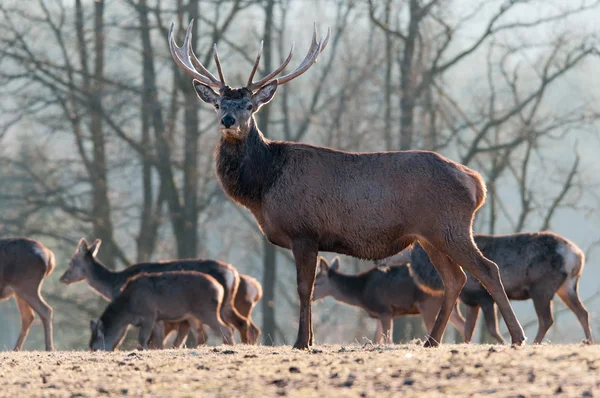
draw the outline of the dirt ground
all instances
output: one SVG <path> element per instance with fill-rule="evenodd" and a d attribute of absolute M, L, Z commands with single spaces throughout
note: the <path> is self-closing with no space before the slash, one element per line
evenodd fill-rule
<path fill-rule="evenodd" d="M 152 351 L 120 351 L 112 353 L 97 353 L 78 351 L 1 353 L 0 358 L 0 396 L 42 396 L 47 397 L 128 396 L 200 397 L 223 396 L 264 397 L 280 396 L 301 397 L 328 397 L 415 396 L 419 397 L 454 396 L 532 397 L 539 396 L 589 397 L 600 396 L 600 346 L 572 345 L 553 345 L 520 347 L 480 345 L 445 345 L 436 349 L 425 349 L 416 344 L 387 346 L 359 345 L 342 346 L 322 345 L 310 351 L 296 351 L 287 346 L 272 347 L 224 346 L 195 349 Z"/>

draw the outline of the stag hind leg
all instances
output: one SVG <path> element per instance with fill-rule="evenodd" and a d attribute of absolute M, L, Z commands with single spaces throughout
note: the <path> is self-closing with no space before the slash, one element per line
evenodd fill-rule
<path fill-rule="evenodd" d="M 426 242 L 420 242 L 422 246 L 428 254 L 430 260 L 439 273 L 444 285 L 444 295 L 441 307 L 439 311 L 435 322 L 425 343 L 424 347 L 434 347 L 439 345 L 452 311 L 457 301 L 459 295 L 467 279 L 465 274 L 460 267 L 447 256 L 430 243 Z"/>
<path fill-rule="evenodd" d="M 482 255 L 469 233 L 465 233 L 461 235 L 446 236 L 444 240 L 438 243 L 443 249 L 441 249 L 454 263 L 458 264 L 478 279 L 497 304 L 510 332 L 512 344 L 521 345 L 526 339 L 522 328 L 514 313 L 503 286 L 497 265 Z"/>
<path fill-rule="evenodd" d="M 568 277 L 566 281 L 561 285 L 557 291 L 558 295 L 571 311 L 575 314 L 583 329 L 586 337 L 586 342 L 590 344 L 593 342 L 592 334 L 589 322 L 589 314 L 588 312 L 580 300 L 578 293 L 579 276 L 575 277 Z"/>
<path fill-rule="evenodd" d="M 21 317 L 21 328 L 19 336 L 13 351 L 20 351 L 29 333 L 31 325 L 34 320 L 34 312 L 32 308 L 25 301 L 21 299 L 17 296 L 15 297 Z"/>

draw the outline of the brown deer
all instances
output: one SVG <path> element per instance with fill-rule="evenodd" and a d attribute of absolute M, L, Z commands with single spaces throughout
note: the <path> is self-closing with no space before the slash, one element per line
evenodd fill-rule
<path fill-rule="evenodd" d="M 90 287 L 109 301 L 113 301 L 130 278 L 141 273 L 157 273 L 180 270 L 201 272 L 210 275 L 220 283 L 225 290 L 221 311 L 221 317 L 229 325 L 233 325 L 239 332 L 243 343 L 248 343 L 249 327 L 249 321 L 234 308 L 234 299 L 240 283 L 240 278 L 236 269 L 228 264 L 212 260 L 181 260 L 135 264 L 121 271 L 114 272 L 105 267 L 96 257 L 102 241 L 97 239 L 92 245 L 88 245 L 87 241 L 82 238 L 69 263 L 69 267 L 60 278 L 61 282 L 67 285 L 81 281 L 86 280 Z M 192 325 L 166 322 L 168 330 L 181 327 L 178 332 L 181 336 L 182 342 L 187 336 L 187 332 Z"/>
<path fill-rule="evenodd" d="M 421 315 L 428 331 L 432 328 L 443 300 L 442 296 L 429 294 L 419 287 L 412 278 L 409 271 L 409 266 L 404 265 L 377 266 L 355 275 L 350 275 L 339 272 L 340 260 L 335 256 L 330 265 L 325 258 L 319 256 L 319 264 L 313 294 L 313 301 L 331 296 L 338 301 L 360 308 L 366 311 L 370 317 L 377 319 L 377 325 L 375 343 L 392 343 L 393 317 L 409 315 Z M 466 323 L 458 311 L 453 311 L 450 320 L 462 336 Z"/>
<path fill-rule="evenodd" d="M 251 314 L 255 306 L 262 297 L 262 286 L 255 278 L 239 273 L 240 279 L 239 287 L 234 299 L 234 306 L 241 315 L 248 319 L 250 324 L 248 340 L 250 344 L 257 344 L 261 331 L 259 327 L 252 321 Z M 181 347 L 184 343 L 190 328 L 189 324 L 186 322 L 181 323 L 165 322 L 165 336 L 176 330 L 178 334 L 174 342 L 174 347 Z M 195 345 L 206 344 L 207 336 L 203 327 L 200 323 L 196 328 L 198 333 L 195 337 Z"/>
<path fill-rule="evenodd" d="M 53 253 L 40 242 L 24 238 L 11 238 L 7 239 L 0 239 L 0 300 L 4 300 L 14 296 L 21 316 L 21 331 L 13 351 L 21 350 L 34 320 L 34 310 L 41 319 L 44 327 L 45 339 L 45 346 L 47 351 L 53 351 L 53 341 L 52 320 L 53 310 L 44 300 L 41 295 L 41 288 L 44 278 L 51 274 L 55 266 L 55 258 Z"/>
<path fill-rule="evenodd" d="M 156 332 L 155 341 L 163 342 L 163 327 L 154 327 L 158 321 L 186 321 L 193 326 L 198 320 L 222 335 L 224 344 L 233 344 L 233 332 L 220 318 L 222 301 L 224 297 L 224 287 L 208 274 L 192 271 L 173 271 L 152 274 L 141 273 L 128 280 L 120 294 L 109 303 L 98 322 L 90 321 L 91 330 L 90 349 L 111 351 L 121 344 L 130 325 L 139 326 L 139 344 L 144 349 L 148 348 L 151 335 Z"/>
<path fill-rule="evenodd" d="M 273 99 L 278 86 L 285 84 L 307 71 L 325 48 L 329 38 L 329 32 L 324 40 L 317 41 L 316 26 L 307 56 L 295 70 L 278 78 L 291 59 L 293 50 L 279 67 L 257 82 L 252 81 L 260 60 L 260 51 L 245 87 L 232 89 L 225 82 L 215 45 L 214 56 L 219 78 L 215 78 L 198 60 L 191 47 L 192 22 L 189 24 L 182 48 L 175 44 L 172 24 L 169 36 L 171 54 L 177 65 L 193 79 L 193 85 L 200 99 L 216 108 L 220 137 L 215 153 L 217 176 L 226 195 L 235 202 L 248 208 L 255 218 L 261 230 L 271 243 L 291 250 L 296 261 L 298 294 L 300 303 L 299 328 L 294 348 L 305 349 L 312 345 L 311 301 L 319 251 L 328 251 L 373 260 L 389 257 L 418 241 L 424 246 L 444 280 L 445 292 L 443 304 L 425 346 L 438 346 L 458 296 L 467 279 L 461 266 L 479 278 L 498 304 L 511 333 L 513 343 L 521 344 L 526 338 L 503 288 L 496 265 L 481 254 L 472 239 L 472 223 L 476 210 L 485 202 L 485 184 L 477 172 L 433 152 L 411 151 L 364 153 L 350 153 L 301 143 L 274 141 L 265 138 L 256 124 L 255 113 Z"/>
<path fill-rule="evenodd" d="M 509 299 L 516 300 L 532 300 L 538 317 L 538 331 L 533 343 L 541 343 L 548 330 L 554 322 L 551 308 L 553 296 L 557 294 L 578 319 L 584 331 L 586 342 L 592 343 L 592 335 L 589 323 L 589 315 L 578 295 L 578 285 L 585 261 L 584 253 L 574 243 L 559 235 L 549 232 L 520 233 L 501 236 L 475 235 L 474 239 L 483 254 L 498 264 L 501 277 Z M 480 307 L 482 310 L 488 331 L 500 343 L 505 343 L 498 330 L 496 311 L 493 299 L 474 277 L 468 273 L 467 282 L 460 295 L 460 299 L 467 307 L 465 333 L 465 342 L 471 341 Z M 422 247 L 415 245 L 410 255 L 411 271 L 416 281 L 427 291 L 443 291 L 442 281 Z"/>

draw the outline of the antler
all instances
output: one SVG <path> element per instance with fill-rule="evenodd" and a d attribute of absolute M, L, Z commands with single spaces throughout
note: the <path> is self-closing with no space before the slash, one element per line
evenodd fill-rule
<path fill-rule="evenodd" d="M 187 29 L 182 47 L 178 47 L 174 39 L 174 23 L 171 24 L 169 35 L 169 43 L 171 54 L 177 65 L 187 74 L 199 81 L 207 85 L 221 89 L 226 85 L 221 68 L 220 62 L 218 58 L 216 43 L 214 46 L 214 57 L 220 79 L 219 80 L 203 66 L 194 53 L 192 47 L 191 41 L 192 37 L 193 19 L 192 19 Z"/>
<path fill-rule="evenodd" d="M 317 35 L 316 22 L 313 29 L 313 35 L 311 45 L 305 58 L 299 66 L 295 70 L 288 74 L 277 79 L 279 85 L 287 83 L 307 71 L 317 60 L 318 56 L 325 48 L 329 40 L 330 34 L 330 28 L 328 28 L 327 34 L 324 40 L 317 42 Z M 258 67 L 259 62 L 261 58 L 263 43 L 261 42 L 260 49 L 246 86 L 249 90 L 254 91 L 262 87 L 275 79 L 278 74 L 281 73 L 291 60 L 294 49 L 294 43 L 289 54 L 289 55 L 279 67 L 257 82 L 251 82 Z"/>

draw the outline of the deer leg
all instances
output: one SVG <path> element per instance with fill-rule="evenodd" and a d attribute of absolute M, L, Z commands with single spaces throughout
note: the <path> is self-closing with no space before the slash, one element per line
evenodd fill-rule
<path fill-rule="evenodd" d="M 23 300 L 16 296 L 15 297 L 18 308 L 20 312 L 21 320 L 21 328 L 19 336 L 13 351 L 20 351 L 27 337 L 32 323 L 34 319 L 34 312 L 32 308 Z"/>
<path fill-rule="evenodd" d="M 377 319 L 375 335 L 374 340 L 376 344 L 381 344 L 383 337 L 383 327 L 380 319 Z"/>
<path fill-rule="evenodd" d="M 427 253 L 432 263 L 439 273 L 444 285 L 444 296 L 442 304 L 433 327 L 424 345 L 426 347 L 433 347 L 438 346 L 441 341 L 448 321 L 453 308 L 463 287 L 466 282 L 466 276 L 460 267 L 444 254 L 432 245 L 427 242 L 420 242 Z"/>
<path fill-rule="evenodd" d="M 583 329 L 586 337 L 586 342 L 591 344 L 593 341 L 592 334 L 589 322 L 589 314 L 588 312 L 580 300 L 578 294 L 579 275 L 575 278 L 567 278 L 557 291 L 558 295 L 571 311 L 575 314 Z"/>
<path fill-rule="evenodd" d="M 554 322 L 552 311 L 552 302 L 553 290 L 551 294 L 547 293 L 544 288 L 538 289 L 534 287 L 531 291 L 531 296 L 538 319 L 538 331 L 534 340 L 534 344 L 541 344 L 548 330 Z M 541 292 L 537 290 L 542 290 Z"/>
<path fill-rule="evenodd" d="M 237 329 L 240 335 L 242 343 L 246 344 L 249 343 L 248 337 L 249 333 L 249 323 L 248 319 L 244 317 L 233 307 L 232 303 L 224 304 L 221 311 L 221 317 L 227 324 L 232 325 Z"/>
<path fill-rule="evenodd" d="M 418 308 L 426 328 L 428 334 L 430 334 L 432 330 L 440 308 L 441 302 L 439 297 L 432 297 L 424 301 L 417 303 L 417 308 Z"/>
<path fill-rule="evenodd" d="M 465 322 L 465 326 L 464 335 L 465 343 L 470 343 L 473 335 L 479 314 L 480 306 L 468 306 L 467 304 L 466 309 Z"/>
<path fill-rule="evenodd" d="M 146 350 L 149 346 L 149 341 L 154 329 L 155 323 L 155 317 L 150 317 L 152 318 L 147 318 L 143 319 L 141 323 L 138 337 L 138 341 L 142 349 Z M 164 326 L 163 329 L 163 338 L 164 336 Z"/>
<path fill-rule="evenodd" d="M 154 324 L 149 341 L 149 347 L 152 349 L 164 349 L 165 331 L 165 324 L 163 321 L 159 321 Z"/>
<path fill-rule="evenodd" d="M 184 321 L 177 324 L 177 336 L 175 340 L 174 341 L 173 346 L 176 348 L 181 348 L 187 340 L 189 331 L 190 331 L 190 325 L 188 321 Z"/>
<path fill-rule="evenodd" d="M 497 265 L 493 262 L 483 256 L 470 236 L 459 239 L 451 236 L 447 236 L 443 243 L 444 245 L 444 252 L 456 263 L 460 265 L 478 279 L 497 304 L 509 330 L 511 336 L 512 344 L 521 345 L 526 339 L 522 328 L 514 313 L 503 286 Z"/>
<path fill-rule="evenodd" d="M 312 324 L 311 301 L 316 275 L 317 256 L 318 252 L 316 246 L 311 242 L 305 242 L 301 241 L 293 243 L 292 248 L 297 270 L 297 288 L 300 304 L 299 327 L 297 339 L 293 347 L 297 349 L 307 349 L 313 342 Z"/>
<path fill-rule="evenodd" d="M 205 324 L 207 325 L 216 332 L 222 335 L 223 339 L 223 344 L 231 345 L 235 344 L 233 331 L 229 326 L 222 321 L 217 311 L 214 311 L 214 315 L 212 311 L 208 317 L 202 317 Z"/>
<path fill-rule="evenodd" d="M 393 340 L 392 336 L 393 330 L 393 319 L 391 315 L 382 315 L 379 319 L 380 324 L 381 322 L 382 330 L 383 344 L 393 344 Z"/>
<path fill-rule="evenodd" d="M 481 307 L 484 317 L 486 323 L 486 327 L 491 336 L 500 344 L 505 344 L 505 341 L 499 332 L 497 314 L 496 310 L 496 306 L 494 302 L 490 300 L 483 303 Z"/>
<path fill-rule="evenodd" d="M 457 302 L 454 307 L 450 317 L 450 321 L 454 326 L 457 330 L 463 339 L 465 338 L 465 320 L 462 315 L 459 307 L 458 302 Z"/>
<path fill-rule="evenodd" d="M 194 335 L 194 339 L 196 347 L 201 345 L 205 345 L 207 341 L 208 337 L 208 336 L 203 324 L 199 323 L 198 327 L 196 330 L 196 334 Z"/>
<path fill-rule="evenodd" d="M 51 351 L 54 349 L 53 344 L 53 329 L 52 324 L 53 310 L 43 299 L 39 293 L 41 282 L 33 292 L 27 291 L 23 291 L 19 289 L 15 291 L 15 294 L 29 305 L 39 316 L 42 321 L 44 327 L 46 351 Z"/>

